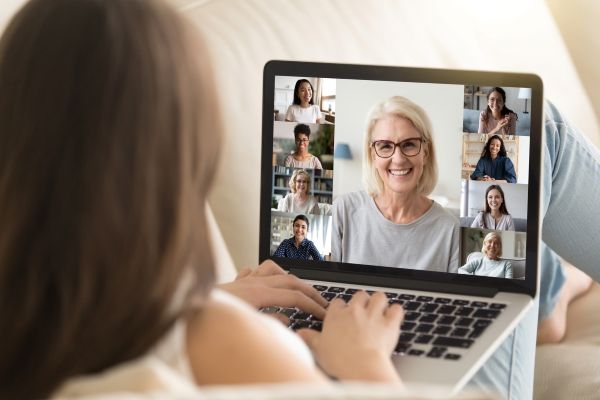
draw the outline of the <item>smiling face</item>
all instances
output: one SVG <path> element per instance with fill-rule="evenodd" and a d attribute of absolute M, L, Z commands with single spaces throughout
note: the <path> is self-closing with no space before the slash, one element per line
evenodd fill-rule
<path fill-rule="evenodd" d="M 501 244 L 500 240 L 497 236 L 493 236 L 488 239 L 484 241 L 483 247 L 483 251 L 489 259 L 498 259 L 501 254 Z"/>
<path fill-rule="evenodd" d="M 504 106 L 504 101 L 501 93 L 494 91 L 488 97 L 488 105 L 494 114 L 495 113 L 500 113 Z"/>
<path fill-rule="evenodd" d="M 296 138 L 295 140 L 296 144 L 296 151 L 299 153 L 304 154 L 308 152 L 309 138 L 309 136 L 303 133 L 299 133 Z"/>
<path fill-rule="evenodd" d="M 306 194 L 308 190 L 308 182 L 309 177 L 304 174 L 298 174 L 298 175 L 295 180 L 295 185 L 296 193 L 302 194 Z"/>
<path fill-rule="evenodd" d="M 384 192 L 391 192 L 404 194 L 413 192 L 417 193 L 416 189 L 423 173 L 424 166 L 426 162 L 426 153 L 423 147 L 417 155 L 410 157 L 404 156 L 397 146 L 393 155 L 388 158 L 383 158 L 377 155 L 374 149 L 371 147 L 371 156 L 373 161 L 373 165 L 382 181 L 384 186 Z M 396 116 L 388 116 L 377 121 L 372 130 L 371 141 L 386 140 L 396 143 L 413 138 L 421 138 L 421 134 L 410 121 L 404 118 Z"/>
<path fill-rule="evenodd" d="M 305 239 L 307 230 L 308 228 L 307 224 L 304 220 L 300 219 L 297 219 L 293 224 L 293 231 L 296 242 L 300 242 Z"/>
<path fill-rule="evenodd" d="M 297 96 L 298 96 L 300 100 L 302 105 L 308 105 L 313 96 L 311 84 L 307 82 L 304 82 L 300 84 L 300 85 L 297 92 Z"/>
<path fill-rule="evenodd" d="M 501 141 L 498 139 L 492 139 L 489 145 L 489 150 L 490 154 L 493 159 L 497 157 L 500 151 L 501 147 Z"/>
<path fill-rule="evenodd" d="M 501 193 L 496 189 L 493 189 L 488 192 L 487 197 L 487 203 L 490 209 L 490 210 L 495 211 L 499 210 L 503 202 L 504 201 Z"/>

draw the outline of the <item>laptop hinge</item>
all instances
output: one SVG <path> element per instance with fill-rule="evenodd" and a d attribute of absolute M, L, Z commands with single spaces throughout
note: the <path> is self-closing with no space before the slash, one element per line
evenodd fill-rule
<path fill-rule="evenodd" d="M 500 291 L 496 288 L 444 282 L 437 282 L 427 281 L 397 277 L 391 278 L 388 276 L 367 275 L 355 273 L 338 273 L 329 271 L 317 270 L 312 270 L 290 267 L 289 272 L 303 279 L 352 284 L 403 289 L 418 290 L 475 296 L 486 297 L 493 297 Z"/>

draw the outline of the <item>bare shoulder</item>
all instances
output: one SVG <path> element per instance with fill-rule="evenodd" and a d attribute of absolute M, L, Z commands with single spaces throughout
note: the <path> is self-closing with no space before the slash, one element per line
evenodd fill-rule
<path fill-rule="evenodd" d="M 239 300 L 223 293 L 211 297 L 202 311 L 192 317 L 188 323 L 187 336 L 187 349 L 193 373 L 199 385 L 297 381 L 322 381 L 323 378 L 311 359 L 306 356 L 304 344 L 278 321 L 260 314 Z"/>

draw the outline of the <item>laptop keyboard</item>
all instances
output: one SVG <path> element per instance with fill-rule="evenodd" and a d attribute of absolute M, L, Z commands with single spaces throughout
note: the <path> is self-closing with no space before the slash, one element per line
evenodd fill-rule
<path fill-rule="evenodd" d="M 420 357 L 441 358 L 453 361 L 461 359 L 461 350 L 469 349 L 474 342 L 500 314 L 507 304 L 493 302 L 473 301 L 462 299 L 453 299 L 445 297 L 419 296 L 414 294 L 385 292 L 389 303 L 403 305 L 405 316 L 400 330 L 399 339 L 395 349 L 396 354 Z M 294 330 L 308 328 L 320 331 L 322 327 L 322 321 L 307 313 L 294 308 L 272 307 L 266 307 L 261 310 L 267 313 L 281 313 L 289 318 L 289 327 Z M 320 292 L 322 297 L 330 301 L 336 298 L 340 298 L 348 302 L 359 289 L 333 286 L 313 285 L 316 290 Z M 371 295 L 374 291 L 366 290 Z"/>

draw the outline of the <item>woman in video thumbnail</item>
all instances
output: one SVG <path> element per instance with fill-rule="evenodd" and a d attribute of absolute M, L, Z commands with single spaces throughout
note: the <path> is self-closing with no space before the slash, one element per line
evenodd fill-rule
<path fill-rule="evenodd" d="M 516 183 L 517 178 L 513 162 L 508 158 L 504 143 L 501 137 L 497 135 L 492 135 L 487 141 L 474 171 L 470 176 L 472 180 L 489 181 L 505 181 L 509 183 Z"/>
<path fill-rule="evenodd" d="M 285 120 L 289 122 L 314 123 L 323 123 L 323 118 L 318 106 L 314 104 L 313 96 L 314 90 L 311 83 L 305 79 L 301 79 L 296 82 L 294 90 L 293 104 L 288 107 L 286 114 Z"/>
<path fill-rule="evenodd" d="M 509 135 L 514 135 L 516 131 L 516 122 L 518 118 L 517 114 L 513 111 L 506 107 L 506 93 L 501 87 L 494 87 L 488 92 L 487 99 L 487 108 L 480 113 L 478 133 Z"/>
<path fill-rule="evenodd" d="M 332 260 L 337 261 L 429 270 L 457 272 L 458 267 L 458 220 L 437 203 L 427 197 L 436 185 L 438 175 L 430 120 L 423 109 L 407 98 L 396 96 L 377 103 L 369 112 L 364 140 L 363 167 L 363 177 L 366 190 L 346 194 L 338 197 L 333 205 Z"/>
<path fill-rule="evenodd" d="M 315 214 L 319 214 L 319 208 L 317 200 L 310 194 L 311 184 L 310 176 L 306 170 L 302 169 L 296 169 L 293 173 L 289 181 L 289 185 L 291 192 L 287 194 L 284 198 L 279 201 L 278 208 L 279 211 L 294 213 Z"/>
<path fill-rule="evenodd" d="M 513 278 L 513 273 L 512 266 L 509 260 L 504 260 L 500 259 L 502 252 L 502 240 L 500 234 L 496 232 L 490 232 L 485 237 L 483 242 L 482 251 L 485 257 L 473 259 L 463 266 L 459 268 L 458 272 L 461 274 L 466 274 L 484 276 L 506 278 Z"/>
<path fill-rule="evenodd" d="M 323 258 L 312 241 L 305 238 L 309 227 L 309 219 L 304 215 L 301 214 L 296 216 L 293 222 L 293 237 L 283 240 L 272 256 L 310 260 L 323 260 Z"/>
<path fill-rule="evenodd" d="M 485 205 L 484 210 L 479 213 L 472 223 L 471 227 L 476 228 L 502 230 L 514 231 L 515 229 L 514 223 L 512 217 L 507 210 L 504 193 L 500 185 L 492 185 L 487 188 L 485 195 Z"/>
<path fill-rule="evenodd" d="M 294 128 L 294 136 L 296 145 L 296 149 L 294 153 L 289 155 L 285 158 L 284 165 L 287 167 L 301 168 L 318 169 L 322 169 L 322 165 L 319 159 L 308 152 L 308 148 L 309 144 L 311 131 L 309 126 L 305 124 L 297 124 Z"/>

